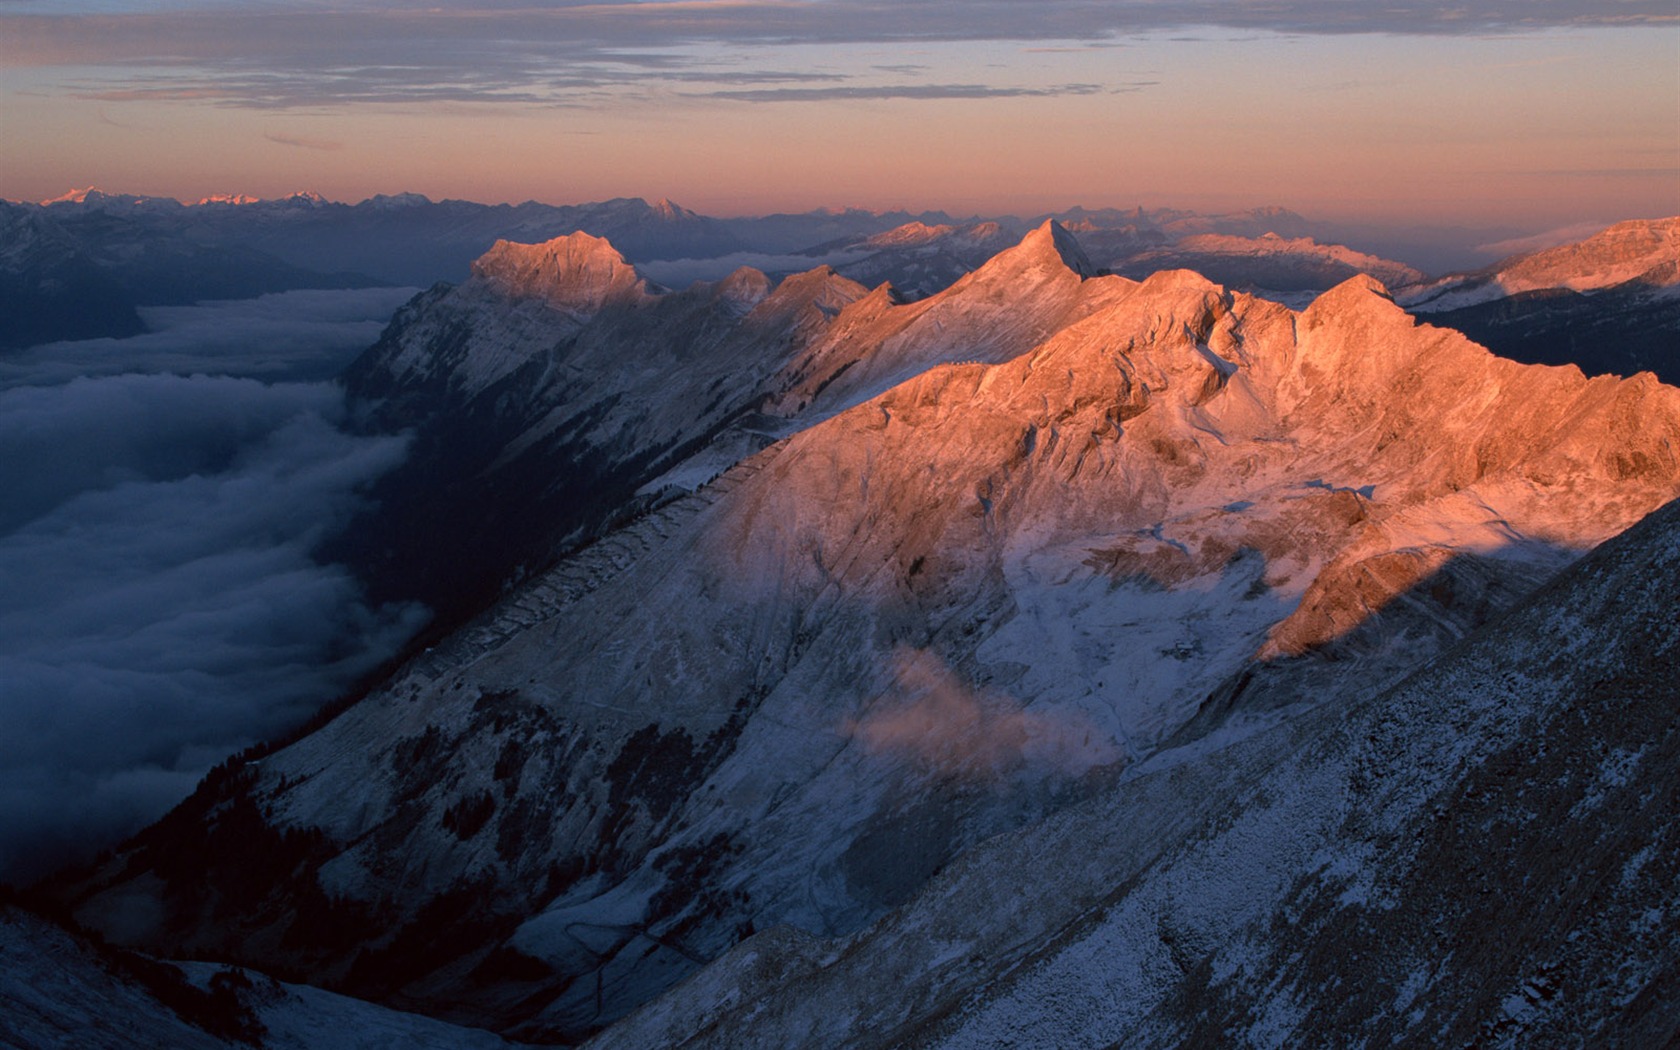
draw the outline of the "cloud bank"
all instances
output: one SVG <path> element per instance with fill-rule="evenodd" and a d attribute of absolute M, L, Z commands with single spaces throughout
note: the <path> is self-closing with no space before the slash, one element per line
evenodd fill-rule
<path fill-rule="evenodd" d="M 273 381 L 334 375 L 369 343 L 412 288 L 301 292 L 143 311 L 155 331 L 135 338 L 48 344 L 0 359 L 0 659 L 0 880 L 25 881 L 87 856 L 161 815 L 228 754 L 289 729 L 395 652 L 426 619 L 418 606 L 370 608 L 348 569 L 317 563 L 312 552 L 360 507 L 364 487 L 403 460 L 406 438 L 351 436 L 339 426 L 345 411 L 341 389 L 324 382 Z"/>
<path fill-rule="evenodd" d="M 250 379 L 125 375 L 0 392 L 0 486 L 10 494 L 0 526 L 0 722 L 0 879 L 25 880 L 86 855 L 160 815 L 227 754 L 294 725 L 395 651 L 424 621 L 418 607 L 368 608 L 346 569 L 316 564 L 310 552 L 358 506 L 358 489 L 402 461 L 405 438 L 350 436 L 335 425 L 343 411 L 341 391 L 324 383 L 267 385 Z"/>
<path fill-rule="evenodd" d="M 45 344 L 0 357 L 0 390 L 15 386 L 63 383 L 78 377 L 139 372 L 248 376 L 273 380 L 317 380 L 334 376 L 376 339 L 394 311 L 418 290 L 411 287 L 343 290 L 303 290 L 272 294 L 249 300 L 212 301 L 192 306 L 140 308 L 150 332 L 121 340 L 108 338 Z"/>
<path fill-rule="evenodd" d="M 739 0 L 735 2 L 614 2 L 544 6 L 478 3 L 439 6 L 354 3 L 304 11 L 256 3 L 112 13 L 103 3 L 23 0 L 0 18 L 0 57 L 13 66 L 125 67 L 128 73 L 80 82 L 79 94 L 100 100 L 185 99 L 261 109 L 356 103 L 498 103 L 588 105 L 591 93 L 632 84 L 651 90 L 668 79 L 732 81 L 717 60 L 719 50 L 815 45 L 990 42 L 1102 44 L 1138 35 L 1191 28 L 1321 35 L 1353 34 L 1468 35 L 1568 28 L 1676 25 L 1680 20 L 1668 0 L 1626 0 L 1613 4 L 1575 0 L 1481 0 L 1371 4 L 1334 0 L 1211 0 L 1169 4 L 1140 0 L 1095 4 L 1082 0 L 987 0 L 915 4 L 875 0 Z M 811 75 L 787 73 L 788 83 Z M 880 84 L 853 82 L 861 90 Z"/>

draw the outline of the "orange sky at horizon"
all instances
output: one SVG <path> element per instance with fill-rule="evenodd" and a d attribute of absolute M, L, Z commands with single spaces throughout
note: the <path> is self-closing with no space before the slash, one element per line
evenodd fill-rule
<path fill-rule="evenodd" d="M 1158 34 L 1103 47 L 1048 48 L 1020 42 L 764 46 L 683 54 L 703 75 L 738 79 L 692 91 L 689 81 L 602 83 L 571 101 L 406 100 L 257 105 L 182 87 L 156 91 L 144 74 L 88 67 L 7 65 L 0 108 L 8 148 L 0 162 L 0 197 L 39 201 L 80 186 L 193 200 L 216 193 L 274 197 L 308 189 L 342 201 L 405 191 L 482 201 L 570 203 L 621 196 L 666 197 L 703 213 L 734 216 L 842 205 L 977 214 L 1030 214 L 1070 207 L 1172 206 L 1215 211 L 1277 204 L 1326 221 L 1494 224 L 1528 229 L 1680 211 L 1680 31 L 1596 29 L 1591 31 L 1432 37 L 1205 33 L 1181 40 Z M 759 87 L 751 77 L 773 69 L 811 78 Z"/>

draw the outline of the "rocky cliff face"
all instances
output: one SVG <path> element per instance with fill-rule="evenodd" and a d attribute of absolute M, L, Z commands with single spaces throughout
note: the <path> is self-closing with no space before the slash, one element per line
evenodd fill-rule
<path fill-rule="evenodd" d="M 119 857 L 70 890 L 81 918 L 119 938 L 175 953 L 219 955 L 530 1037 L 573 1038 L 610 1024 L 722 955 L 727 961 L 685 989 L 733 982 L 765 993 L 699 1005 L 685 991 L 637 1021 L 670 1033 L 718 1020 L 721 1046 L 774 1012 L 793 1044 L 856 1031 L 933 1037 L 969 993 L 1004 1002 L 1004 975 L 1099 919 L 1102 900 L 1218 813 L 1254 814 L 1242 841 L 1270 841 L 1269 808 L 1253 786 L 1304 741 L 1387 705 L 1383 692 L 1513 604 L 1582 553 L 1680 493 L 1680 390 L 1501 361 L 1454 332 L 1417 324 L 1370 278 L 1351 279 L 1299 314 L 1180 270 L 1138 282 L 1094 274 L 1068 233 L 1050 223 L 943 293 L 906 306 L 819 270 L 774 287 L 749 273 L 682 293 L 653 296 L 592 245 L 566 245 L 543 259 L 588 259 L 593 285 L 623 289 L 586 320 L 544 298 L 560 281 L 544 260 L 511 306 L 500 268 L 415 304 L 364 364 L 360 389 L 413 412 L 421 389 L 467 419 L 501 419 L 494 470 L 535 448 L 592 448 L 636 465 L 625 481 L 681 495 L 558 564 L 322 728 L 256 762 L 233 765 Z M 852 950 L 961 882 L 970 905 L 1012 895 L 1031 873 L 983 866 L 1021 842 L 1068 903 L 982 940 L 931 920 L 893 975 L 881 1025 L 853 1006 L 883 987 L 850 977 L 823 1021 L 775 982 L 829 971 Z M 1154 1003 L 1231 987 L 1222 922 L 1259 921 L 1289 881 L 1321 870 L 1286 848 L 1241 911 L 1219 910 L 1230 881 L 1164 882 L 1149 902 L 1212 886 L 1162 942 L 1190 976 L 1147 986 Z M 1401 722 L 1454 720 L 1450 698 L 1436 691 L 1391 708 Z M 1063 832 L 1099 809 L 1114 844 L 1080 850 Z M 773 443 L 698 487 L 745 450 L 747 433 Z M 1357 775 L 1337 757 L 1323 777 Z"/>
<path fill-rule="evenodd" d="M 346 383 L 374 428 L 415 430 L 416 446 L 406 466 L 380 483 L 380 507 L 357 523 L 333 554 L 356 564 L 378 592 L 425 600 L 451 624 L 486 605 L 503 588 L 644 506 L 636 491 L 741 421 L 763 402 L 770 385 L 863 289 L 825 270 L 786 281 L 774 289 L 754 270 L 671 294 L 654 290 L 605 242 L 581 233 L 534 246 L 499 245 L 476 264 L 474 278 L 457 288 L 435 287 L 400 311 L 379 343 L 347 372 Z M 764 439 L 745 435 L 737 456 L 762 446 Z"/>

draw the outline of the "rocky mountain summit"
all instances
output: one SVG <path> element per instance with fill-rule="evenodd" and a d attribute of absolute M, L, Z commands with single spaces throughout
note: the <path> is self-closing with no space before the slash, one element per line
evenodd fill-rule
<path fill-rule="evenodd" d="M 480 261 L 470 281 L 429 291 L 401 310 L 381 340 L 346 375 L 347 386 L 377 428 L 415 428 L 418 446 L 406 465 L 381 483 L 379 508 L 353 530 L 337 553 L 364 567 L 379 593 L 423 600 L 444 614 L 480 608 L 509 579 L 591 539 L 660 499 L 695 487 L 776 438 L 945 360 L 1008 359 L 1085 310 L 1113 287 L 1080 280 L 1091 269 L 1072 237 L 1047 225 L 964 279 L 951 295 L 902 307 L 892 287 L 865 288 L 824 266 L 776 283 L 750 268 L 676 292 L 655 291 L 607 244 L 582 233 L 527 247 L 500 246 Z M 476 542 L 486 532 L 499 538 L 493 548 Z M 439 548 L 456 553 L 442 562 L 430 554 Z"/>
<path fill-rule="evenodd" d="M 1498 359 L 1457 332 L 1416 322 L 1372 277 L 1352 277 L 1298 312 L 1180 270 L 1136 280 L 1099 273 L 1069 230 L 1049 221 L 945 290 L 911 303 L 823 268 L 775 283 L 751 270 L 673 293 L 652 288 L 608 244 L 586 235 L 492 250 L 460 288 L 435 287 L 409 304 L 348 378 L 368 420 L 416 429 L 416 456 L 384 495 L 385 537 L 401 522 L 467 579 L 524 582 L 361 700 L 293 742 L 227 765 L 170 817 L 56 892 L 108 938 L 177 957 L 216 958 L 533 1041 L 599 1037 L 605 1045 L 871 1045 L 1078 1040 L 1172 1043 L 1239 1029 L 1265 1045 L 1321 1030 L 1366 1037 L 1517 1039 L 1530 1031 L 1602 1033 L 1627 1019 L 1673 1035 L 1673 869 L 1659 843 L 1677 783 L 1653 726 L 1674 687 L 1657 671 L 1673 646 L 1673 510 L 1560 576 L 1580 556 L 1680 495 L 1680 389 Z M 1496 951 L 1467 900 L 1571 915 L 1551 933 L 1531 921 Z M 1570 857 L 1525 884 L 1555 826 Z M 1626 833 L 1598 834 L 1608 803 L 1636 800 Z M 1603 968 L 1616 935 L 1640 946 L 1621 972 Z M 519 561 L 558 554 L 552 569 L 504 576 Z M 1494 867 L 1478 868 L 1471 839 L 1487 840 Z"/>

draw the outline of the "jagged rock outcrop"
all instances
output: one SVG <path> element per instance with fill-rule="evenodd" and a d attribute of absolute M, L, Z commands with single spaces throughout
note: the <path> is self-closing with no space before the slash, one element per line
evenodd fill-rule
<path fill-rule="evenodd" d="M 405 466 L 383 479 L 374 495 L 378 502 L 329 553 L 357 566 L 376 592 L 425 601 L 451 626 L 486 605 L 505 586 L 641 508 L 636 491 L 750 415 L 774 387 L 774 380 L 863 289 L 826 270 L 789 279 L 774 288 L 755 270 L 669 294 L 655 290 L 603 240 L 575 233 L 535 247 L 500 244 L 475 265 L 475 276 L 460 287 L 437 286 L 402 308 L 384 335 L 346 374 L 348 389 L 374 428 L 415 430 L 415 448 Z M 742 438 L 736 457 L 760 448 L 766 439 Z"/>
<path fill-rule="evenodd" d="M 67 891 L 84 922 L 173 954 L 217 954 L 531 1037 L 575 1037 L 615 1021 L 746 938 L 778 959 L 799 936 L 752 934 L 782 924 L 827 939 L 869 930 L 988 838 L 1130 793 L 1154 762 L 1214 778 L 1196 806 L 1128 809 L 1140 842 L 1174 841 L 1238 783 L 1209 750 L 1314 708 L 1354 710 L 1482 624 L 1581 553 L 1680 493 L 1680 390 L 1502 362 L 1454 332 L 1418 325 L 1370 278 L 1351 279 L 1300 314 L 1178 270 L 1139 281 L 1092 275 L 1067 232 L 1049 223 L 943 293 L 909 305 L 819 271 L 783 282 L 741 317 L 719 304 L 756 296 L 757 279 L 608 306 L 557 347 L 530 336 L 528 360 L 466 402 L 566 391 L 599 410 L 545 432 L 534 409 L 520 434 L 571 433 L 608 448 L 639 448 L 666 423 L 729 418 L 694 394 L 722 375 L 761 398 L 753 425 L 779 441 L 561 564 L 312 734 L 255 762 L 232 766 L 112 862 Z M 967 946 L 929 941 L 890 1007 L 918 1026 Z M 1083 859 L 1059 843 L 1070 869 L 1105 894 L 1126 877 L 1103 850 Z M 1047 942 L 1005 932 L 985 966 L 1010 968 Z M 471 304 L 443 292 L 407 325 Z M 472 362 L 476 329 L 444 348 Z M 675 473 L 729 458 L 709 447 Z M 374 359 L 403 353 L 400 324 Z M 578 362 L 612 360 L 614 370 L 566 372 Z M 692 327 L 717 336 L 671 342 Z"/>
<path fill-rule="evenodd" d="M 1091 272 L 1070 235 L 1048 224 L 971 275 L 951 294 L 903 310 L 888 287 L 870 293 L 825 266 L 772 284 L 753 269 L 677 292 L 655 291 L 605 241 L 578 233 L 536 246 L 500 245 L 476 265 L 474 278 L 457 288 L 437 286 L 401 309 L 379 342 L 346 372 L 346 383 L 373 427 L 416 430 L 414 452 L 373 494 L 377 502 L 327 554 L 357 566 L 379 597 L 427 602 L 451 625 L 481 608 L 505 587 L 658 499 L 707 480 L 775 438 L 945 360 L 999 360 L 1020 353 L 1096 301 L 1110 286 L 1086 288 L 1080 272 Z"/>
<path fill-rule="evenodd" d="M 568 311 L 586 321 L 607 305 L 632 304 L 649 296 L 651 287 L 605 239 L 577 232 L 538 245 L 522 245 L 499 240 L 471 266 L 472 277 L 488 286 L 493 294 L 517 301 L 536 298 L 550 308 Z"/>

